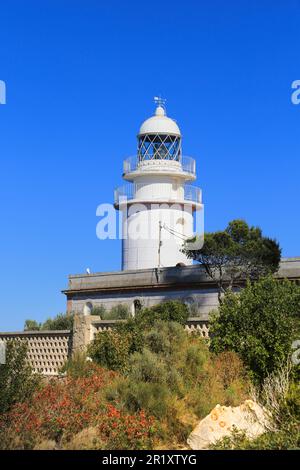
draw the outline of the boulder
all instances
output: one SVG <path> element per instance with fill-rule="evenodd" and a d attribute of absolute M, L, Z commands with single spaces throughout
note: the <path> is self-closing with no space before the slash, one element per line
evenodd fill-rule
<path fill-rule="evenodd" d="M 218 405 L 199 423 L 189 436 L 187 441 L 189 446 L 194 450 L 208 449 L 212 444 L 226 436 L 230 436 L 231 432 L 235 429 L 239 431 L 244 431 L 249 439 L 253 439 L 259 436 L 265 432 L 269 422 L 267 412 L 258 404 L 251 400 L 247 400 L 238 407 L 229 407 Z"/>

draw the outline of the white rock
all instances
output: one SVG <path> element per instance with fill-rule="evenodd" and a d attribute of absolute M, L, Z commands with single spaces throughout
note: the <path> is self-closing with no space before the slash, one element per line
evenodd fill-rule
<path fill-rule="evenodd" d="M 251 400 L 247 400 L 238 407 L 229 407 L 217 405 L 196 427 L 189 436 L 187 441 L 192 450 L 197 450 L 206 449 L 220 439 L 226 436 L 229 436 L 234 428 L 241 431 L 244 431 L 249 439 L 256 438 L 265 432 L 268 424 L 268 417 L 266 411 L 258 404 Z"/>

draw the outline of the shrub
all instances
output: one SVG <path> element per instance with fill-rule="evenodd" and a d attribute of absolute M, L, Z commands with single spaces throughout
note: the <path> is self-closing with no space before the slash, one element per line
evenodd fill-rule
<path fill-rule="evenodd" d="M 111 308 L 111 310 L 109 311 L 104 312 L 102 316 L 102 319 L 109 320 L 122 320 L 130 318 L 130 314 L 129 307 L 126 305 L 120 304 Z"/>
<path fill-rule="evenodd" d="M 100 304 L 92 308 L 91 313 L 91 315 L 100 316 L 101 319 L 103 319 L 107 311 L 104 305 Z"/>
<path fill-rule="evenodd" d="M 171 321 L 176 322 L 181 324 L 185 324 L 189 315 L 189 311 L 187 305 L 180 301 L 176 300 L 170 300 L 162 303 L 149 308 L 142 309 L 137 315 L 137 320 L 142 323 L 149 325 L 154 324 L 154 322 L 158 320 L 167 321 Z"/>
<path fill-rule="evenodd" d="M 300 446 L 300 386 L 299 381 L 294 381 L 291 369 L 291 365 L 288 363 L 283 365 L 265 379 L 260 387 L 255 389 L 254 400 L 260 404 L 268 414 L 269 418 L 266 433 L 253 440 L 249 439 L 244 432 L 235 431 L 229 436 L 219 441 L 212 448 L 217 449 L 264 450 L 279 450 L 298 449 Z"/>
<path fill-rule="evenodd" d="M 137 413 L 129 413 L 120 409 L 117 403 L 108 404 L 105 399 L 105 389 L 116 377 L 116 373 L 94 366 L 94 375 L 87 377 L 76 378 L 70 377 L 60 381 L 52 380 L 33 395 L 33 399 L 29 402 L 15 404 L 7 414 L 2 416 L 0 423 L 0 445 L 2 449 L 31 449 L 43 441 L 52 440 L 56 442 L 59 448 L 63 448 L 70 440 L 84 429 L 90 427 L 96 427 L 99 438 L 99 444 L 102 449 L 135 449 L 144 448 L 151 449 L 155 427 L 154 419 L 147 416 L 142 410 Z"/>
<path fill-rule="evenodd" d="M 40 330 L 41 326 L 42 325 L 35 320 L 26 319 L 24 326 L 24 331 L 35 331 Z"/>
<path fill-rule="evenodd" d="M 41 330 L 72 330 L 73 326 L 73 319 L 74 321 L 73 315 L 69 314 L 58 314 L 55 318 L 51 319 L 52 318 L 48 318 L 43 324 L 42 323 Z"/>
<path fill-rule="evenodd" d="M 217 312 L 212 316 L 210 329 L 212 337 L 211 342 L 211 350 L 217 353 L 224 351 L 236 351 L 248 368 L 256 381 L 262 382 L 267 375 L 278 369 L 281 364 L 285 363 L 291 352 L 291 344 L 296 332 L 295 316 L 299 315 L 300 305 L 300 289 L 290 281 L 279 281 L 270 276 L 262 279 L 252 284 L 248 282 L 246 288 L 236 295 L 231 292 L 227 292 Z"/>
<path fill-rule="evenodd" d="M 130 333 L 122 332 L 115 330 L 109 331 L 99 332 L 92 343 L 88 346 L 88 355 L 95 361 L 102 366 L 115 371 L 126 371 L 128 364 L 128 360 L 131 344 L 131 337 Z"/>
<path fill-rule="evenodd" d="M 25 322 L 24 329 L 25 331 L 32 330 L 72 330 L 73 326 L 73 314 L 59 314 L 53 318 L 49 318 L 43 323 L 39 323 L 35 320 L 27 319 Z"/>
<path fill-rule="evenodd" d="M 85 353 L 77 352 L 70 358 L 66 362 L 59 372 L 68 374 L 68 376 L 73 378 L 88 377 L 92 376 L 98 370 L 98 366 L 89 360 Z"/>
<path fill-rule="evenodd" d="M 27 342 L 9 341 L 6 346 L 6 364 L 0 364 L 0 413 L 6 413 L 16 402 L 23 402 L 31 399 L 33 393 L 37 388 L 39 386 L 40 380 L 39 376 L 32 374 L 32 369 L 28 364 L 26 359 L 27 353 Z"/>
<path fill-rule="evenodd" d="M 125 375 L 122 379 L 118 379 L 108 390 L 107 398 L 122 403 L 126 410 L 130 412 L 136 412 L 143 409 L 160 420 L 167 435 L 179 440 L 185 438 L 191 430 L 191 426 L 196 424 L 198 418 L 203 418 L 218 402 L 230 405 L 237 404 L 248 396 L 249 384 L 242 364 L 236 353 L 224 353 L 220 358 L 210 355 L 206 342 L 198 336 L 189 335 L 178 323 L 158 321 L 148 330 L 143 331 L 143 349 L 132 354 L 129 359 Z"/>

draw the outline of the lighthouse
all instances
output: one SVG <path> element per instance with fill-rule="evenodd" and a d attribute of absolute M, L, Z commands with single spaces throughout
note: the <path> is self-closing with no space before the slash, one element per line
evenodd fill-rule
<path fill-rule="evenodd" d="M 176 121 L 167 116 L 164 100 L 155 97 L 156 107 L 154 115 L 144 121 L 139 130 L 137 138 L 137 153 L 132 157 L 126 159 L 123 164 L 123 178 L 127 183 L 115 190 L 115 207 L 122 212 L 122 271 L 188 265 L 193 263 L 181 252 L 184 241 L 194 235 L 194 212 L 202 208 L 201 189 L 190 183 L 196 180 L 196 166 L 194 158 L 182 156 L 182 142 L 181 133 Z"/>

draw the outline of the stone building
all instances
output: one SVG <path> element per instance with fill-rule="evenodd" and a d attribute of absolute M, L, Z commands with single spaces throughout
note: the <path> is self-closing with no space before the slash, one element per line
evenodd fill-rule
<path fill-rule="evenodd" d="M 192 316 L 202 321 L 208 321 L 209 312 L 216 308 L 218 304 L 218 292 L 216 284 L 208 278 L 203 268 L 199 265 L 145 269 L 137 271 L 123 271 L 108 273 L 95 273 L 88 275 L 73 275 L 69 277 L 68 288 L 63 291 L 67 297 L 67 311 L 72 312 L 90 314 L 93 307 L 103 306 L 107 309 L 121 303 L 127 305 L 133 316 L 137 305 L 141 304 L 148 307 L 169 299 L 179 299 L 187 303 L 190 307 Z M 276 276 L 280 278 L 287 278 L 296 282 L 300 282 L 300 258 L 283 258 Z"/>

